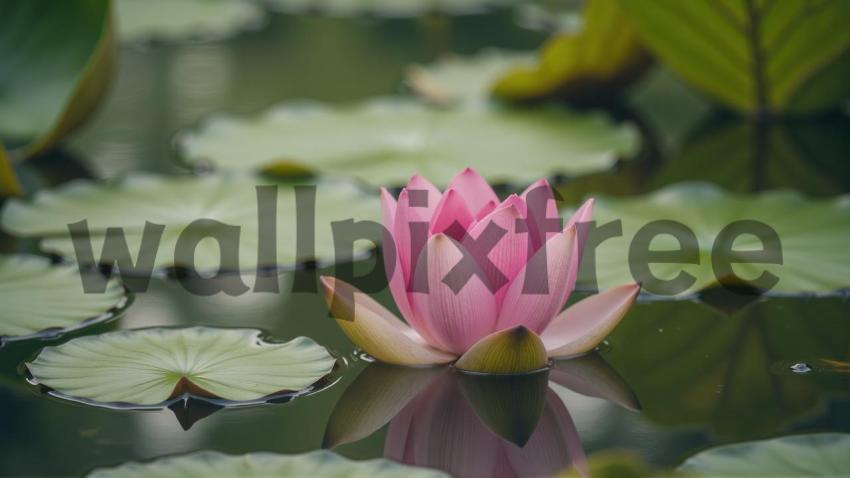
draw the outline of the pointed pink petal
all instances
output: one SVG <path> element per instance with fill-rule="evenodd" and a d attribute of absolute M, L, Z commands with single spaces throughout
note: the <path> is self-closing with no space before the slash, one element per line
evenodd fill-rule
<path fill-rule="evenodd" d="M 437 206 L 433 216 L 431 219 L 429 230 L 430 234 L 446 233 L 455 239 L 459 241 L 473 220 L 472 214 L 460 194 L 455 189 L 448 189 Z"/>
<path fill-rule="evenodd" d="M 430 347 L 418 333 L 395 317 L 381 305 L 346 282 L 327 276 L 322 276 L 321 281 L 324 288 L 326 301 L 343 332 L 358 346 L 370 355 L 384 362 L 402 365 L 427 365 L 448 363 L 454 360 L 455 356 Z"/>
<path fill-rule="evenodd" d="M 420 206 L 425 206 L 421 209 L 425 212 L 424 217 L 431 217 L 437 206 L 443 194 L 430 182 L 425 178 L 415 173 L 408 182 L 405 188 L 409 191 L 425 191 L 426 195 L 425 198 L 427 202 L 426 204 L 420 204 Z"/>
<path fill-rule="evenodd" d="M 396 207 L 395 217 L 391 231 L 395 241 L 397 253 L 402 267 L 402 271 L 406 280 L 410 277 L 412 257 L 417 258 L 427 239 L 427 232 L 428 218 L 424 209 L 420 207 L 410 206 L 410 196 L 407 190 L 403 189 L 400 193 Z M 412 237 L 412 227 L 416 230 L 417 234 L 421 234 L 426 237 Z M 420 250 L 413 251 L 415 256 L 411 256 L 411 250 L 415 247 Z"/>
<path fill-rule="evenodd" d="M 447 189 L 455 189 L 463 199 L 469 209 L 473 214 L 477 213 L 491 201 L 498 203 L 498 197 L 486 180 L 482 177 L 474 170 L 470 168 L 466 168 L 455 176 L 448 185 Z"/>
<path fill-rule="evenodd" d="M 501 330 L 519 325 L 524 325 L 539 334 L 563 307 L 574 287 L 577 273 L 577 256 L 575 234 L 575 228 L 553 236 L 528 262 L 512 281 L 504 298 L 499 315 L 497 329 Z M 549 293 L 539 293 L 544 290 Z"/>
<path fill-rule="evenodd" d="M 489 200 L 475 215 L 475 221 L 478 221 L 489 214 L 498 206 L 498 202 L 493 200 Z"/>
<path fill-rule="evenodd" d="M 528 187 L 520 196 L 522 201 L 526 204 L 526 208 L 523 212 L 528 220 L 529 235 L 531 239 L 534 250 L 538 249 L 549 239 L 555 235 L 558 231 L 551 231 L 545 234 L 542 232 L 543 228 L 543 221 L 547 219 L 559 219 L 559 215 L 553 191 L 549 183 L 546 179 L 540 179 Z"/>
<path fill-rule="evenodd" d="M 396 213 L 397 205 L 396 199 L 392 195 L 386 188 L 382 187 L 380 189 L 380 194 L 382 210 L 382 219 L 383 225 L 387 230 L 392 231 Z"/>
<path fill-rule="evenodd" d="M 640 285 L 632 283 L 616 287 L 584 299 L 569 308 L 556 317 L 542 333 L 541 337 L 550 357 L 561 357 L 585 353 L 591 350 L 603 340 L 616 326 L 624 316 L 634 302 L 640 290 Z"/>
<path fill-rule="evenodd" d="M 397 245 L 392 235 L 393 227 L 397 210 L 397 202 L 385 188 L 380 188 L 381 198 L 383 224 L 388 232 L 383 239 L 383 244 L 393 244 L 393 251 L 396 253 L 391 255 L 389 249 L 386 245 L 383 250 L 384 254 L 384 263 L 390 291 L 398 308 L 405 320 L 410 323 L 416 320 L 413 318 L 405 283 L 405 276 L 399 256 L 399 252 L 396 248 Z"/>
<path fill-rule="evenodd" d="M 528 260 L 528 234 L 516 233 L 516 221 L 522 218 L 521 213 L 513 203 L 499 206 L 490 214 L 474 225 L 469 232 L 469 237 L 473 240 L 478 240 L 490 224 L 495 224 L 506 231 L 500 240 L 487 254 L 492 264 L 480 264 L 490 280 L 490 285 L 495 285 L 500 272 L 508 281 L 495 292 L 497 307 L 500 307 L 511 280 L 516 276 Z"/>
<path fill-rule="evenodd" d="M 457 293 L 447 284 L 443 280 L 463 256 L 462 246 L 454 240 L 442 233 L 431 237 L 417 264 L 417 270 L 427 267 L 427 292 L 419 292 L 415 291 L 411 293 L 414 314 L 424 320 L 443 348 L 459 355 L 480 339 L 492 332 L 496 322 L 497 311 L 494 296 L 480 279 L 483 274 L 476 264 L 469 265 L 475 273 L 462 285 Z"/>
<path fill-rule="evenodd" d="M 595 199 L 590 198 L 574 213 L 565 226 L 564 231 L 575 225 L 583 223 L 589 223 L 592 219 L 593 208 L 595 203 Z M 587 226 L 583 227 L 577 227 L 578 235 L 578 249 L 581 254 L 583 252 L 589 230 Z"/>

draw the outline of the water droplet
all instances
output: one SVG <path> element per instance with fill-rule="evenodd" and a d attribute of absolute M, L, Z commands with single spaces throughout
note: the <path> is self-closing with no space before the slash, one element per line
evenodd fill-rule
<path fill-rule="evenodd" d="M 813 369 L 806 363 L 800 362 L 794 364 L 790 366 L 791 371 L 797 374 L 804 374 L 809 372 Z"/>
<path fill-rule="evenodd" d="M 659 333 L 663 333 L 664 331 L 664 329 L 663 328 L 659 328 L 658 331 Z"/>

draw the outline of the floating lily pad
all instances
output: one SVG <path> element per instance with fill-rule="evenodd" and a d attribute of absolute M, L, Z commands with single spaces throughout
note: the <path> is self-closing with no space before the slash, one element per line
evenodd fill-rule
<path fill-rule="evenodd" d="M 86 220 L 91 234 L 94 261 L 108 264 L 122 253 L 115 250 L 103 256 L 107 228 L 123 228 L 131 258 L 136 263 L 141 251 L 156 257 L 148 264 L 136 264 L 136 274 L 144 274 L 152 269 L 191 266 L 192 259 L 197 271 L 246 270 L 292 264 L 313 259 L 324 261 L 350 259 L 353 252 L 335 249 L 331 221 L 377 219 L 380 209 L 378 196 L 363 193 L 350 183 L 342 181 L 319 182 L 315 197 L 315 251 L 296 251 L 296 233 L 307 234 L 308 227 L 296 227 L 296 193 L 293 185 L 278 185 L 276 219 L 276 238 L 267 236 L 270 229 L 260 233 L 258 227 L 258 204 L 256 186 L 278 184 L 255 176 L 221 175 L 166 177 L 136 174 L 112 183 L 74 181 L 54 190 L 44 190 L 37 193 L 32 201 L 11 200 L 0 214 L 1 227 L 12 234 L 28 237 L 42 237 L 41 249 L 71 258 L 76 257 L 73 241 L 68 229 L 69 224 Z M 214 220 L 227 225 L 240 227 L 239 235 L 220 238 L 223 248 L 239 251 L 237 257 L 224 257 L 218 243 L 208 236 L 223 233 L 225 226 L 211 223 L 196 225 L 187 231 L 189 224 L 201 219 Z M 146 221 L 166 226 L 159 241 L 143 241 L 143 232 Z M 182 235 L 185 240 L 199 240 L 193 258 L 175 253 Z M 277 252 L 264 259 L 258 258 L 261 239 L 276 244 Z M 353 251 L 363 253 L 369 246 L 368 241 L 357 241 Z M 301 202 L 301 211 L 311 219 L 305 202 Z M 263 221 L 269 225 L 273 215 L 269 214 Z"/>
<path fill-rule="evenodd" d="M 771 8 L 773 3 L 742 0 L 721 2 L 702 0 L 682 2 L 678 0 L 626 0 L 619 2 L 643 40 L 658 58 L 683 77 L 729 106 L 748 114 L 765 115 L 780 113 L 810 113 L 837 106 L 850 92 L 850 82 L 846 81 L 850 55 L 850 30 L 842 27 L 850 12 L 850 3 L 841 1 L 785 0 L 780 8 Z"/>
<path fill-rule="evenodd" d="M 206 478 L 212 476 L 223 476 L 247 478 L 256 477 L 276 477 L 280 478 L 314 476 L 326 478 L 358 476 L 380 478 L 444 478 L 449 476 L 441 472 L 434 470 L 403 465 L 384 459 L 357 461 L 348 459 L 329 451 L 318 451 L 297 455 L 284 455 L 264 452 L 241 455 L 229 455 L 212 451 L 201 451 L 185 455 L 162 458 L 146 463 L 131 462 L 112 468 L 96 469 L 87 478 L 146 478 L 170 476 L 179 476 L 187 478 Z"/>
<path fill-rule="evenodd" d="M 767 292 L 780 294 L 827 293 L 850 287 L 850 256 L 844 240 L 850 233 L 850 198 L 844 196 L 832 199 L 810 199 L 788 190 L 749 195 L 734 195 L 706 183 L 683 183 L 668 187 L 647 195 L 629 198 L 597 198 L 594 218 L 599 226 L 615 220 L 621 220 L 623 235 L 603 241 L 595 251 L 595 274 L 601 290 L 634 280 L 642 281 L 643 291 L 663 295 L 685 295 L 716 284 L 720 281 L 736 281 L 713 268 L 712 256 L 727 259 L 740 259 L 745 262 L 732 264 L 733 273 L 745 281 L 754 281 L 765 271 L 778 277 L 778 283 Z M 721 251 L 711 254 L 720 230 L 739 220 L 754 220 L 765 224 L 775 231 L 781 245 L 781 264 L 761 263 L 738 256 L 743 251 L 776 250 L 771 241 L 765 246 L 756 235 L 742 233 L 732 244 L 732 253 Z M 683 234 L 681 227 L 649 226 L 647 231 L 661 232 L 648 244 L 651 251 L 675 251 L 683 248 L 699 259 L 699 264 L 655 263 L 646 246 L 634 240 L 638 230 L 657 220 L 675 221 L 692 230 L 698 242 L 697 247 L 682 244 L 667 232 Z M 674 278 L 683 270 L 694 277 L 694 282 L 685 291 L 663 282 Z M 593 284 L 594 266 L 588 255 L 594 252 L 587 249 L 581 273 L 581 284 Z M 647 261 L 655 278 L 633 277 L 630 264 L 636 265 Z M 634 248 L 630 259 L 630 247 Z"/>
<path fill-rule="evenodd" d="M 265 15 L 261 6 L 256 2 L 244 0 L 117 0 L 116 5 L 116 14 L 119 35 L 123 41 L 139 41 L 157 39 L 175 41 L 194 39 L 205 40 L 226 38 L 245 30 L 256 28 L 265 21 Z"/>
<path fill-rule="evenodd" d="M 428 101 L 438 104 L 449 104 L 459 102 L 483 102 L 489 99 L 491 87 L 499 77 L 515 67 L 534 64 L 536 54 L 528 52 L 518 52 L 489 49 L 468 58 L 454 55 L 446 56 L 429 65 L 414 65 L 407 70 L 407 82 L 416 93 Z"/>
<path fill-rule="evenodd" d="M 473 167 L 491 182 L 528 182 L 556 172 L 573 175 L 608 169 L 622 156 L 628 157 L 636 151 L 639 141 L 637 132 L 631 124 L 616 125 L 600 114 L 579 114 L 558 109 L 510 110 L 484 106 L 443 110 L 433 109 L 406 100 L 378 100 L 357 107 L 336 110 L 314 104 L 283 104 L 256 118 L 217 117 L 210 120 L 198 130 L 185 132 L 177 141 L 182 154 L 190 163 L 210 163 L 221 169 L 252 170 L 292 165 L 330 174 L 344 175 L 380 185 L 402 185 L 416 172 L 444 187 L 461 167 Z M 517 168 L 517 161 L 522 161 L 522 168 Z"/>
<path fill-rule="evenodd" d="M 336 360 L 322 347 L 307 337 L 299 337 L 285 343 L 266 342 L 260 338 L 260 331 L 253 329 L 225 329 L 201 327 L 175 329 L 159 328 L 127 330 L 77 338 L 58 346 L 44 348 L 33 361 L 26 364 L 34 381 L 51 389 L 65 397 L 103 404 L 121 403 L 139 406 L 163 406 L 168 401 L 185 395 L 240 402 L 255 401 L 279 394 L 301 392 L 331 372 Z"/>
<path fill-rule="evenodd" d="M 56 2 L 48 0 L 34 0 L 25 2 L 4 1 L 0 18 L 0 68 L 4 72 L 0 77 L 0 138 L 9 145 L 12 155 L 18 158 L 32 156 L 51 147 L 86 119 L 94 110 L 104 95 L 111 79 L 117 50 L 114 41 L 108 0 L 89 0 L 74 2 Z"/>
<path fill-rule="evenodd" d="M 453 15 L 458 15 L 482 13 L 491 8 L 514 4 L 517 0 L 269 0 L 271 6 L 279 11 L 297 13 L 309 12 L 313 11 L 339 16 L 370 15 L 385 17 L 411 17 L 433 13 L 441 13 Z"/>
<path fill-rule="evenodd" d="M 847 452 L 850 447 L 850 434 L 830 433 L 795 435 L 757 441 L 720 446 L 703 451 L 687 459 L 677 470 L 691 476 L 734 476 L 738 477 L 753 476 L 817 476 L 832 477 L 845 476 L 850 468 L 850 456 Z"/>
<path fill-rule="evenodd" d="M 115 280 L 110 280 L 104 293 L 87 293 L 83 291 L 80 275 L 77 267 L 59 265 L 53 266 L 48 259 L 36 256 L 22 255 L 0 255 L 0 338 L 0 342 L 22 340 L 36 337 L 57 335 L 111 319 L 129 302 L 122 286 Z"/>

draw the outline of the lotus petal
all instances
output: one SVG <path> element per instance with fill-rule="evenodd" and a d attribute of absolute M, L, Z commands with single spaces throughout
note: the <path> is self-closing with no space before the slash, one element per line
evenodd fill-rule
<path fill-rule="evenodd" d="M 456 368 L 467 371 L 474 372 L 496 374 L 514 374 L 538 370 L 546 366 L 548 360 L 542 343 L 539 338 L 534 332 L 523 326 L 518 326 L 513 328 L 499 331 L 485 337 L 472 346 L 455 364 Z"/>

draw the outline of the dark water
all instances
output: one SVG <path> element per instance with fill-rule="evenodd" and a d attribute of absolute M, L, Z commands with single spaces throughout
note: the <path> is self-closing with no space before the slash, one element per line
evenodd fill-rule
<path fill-rule="evenodd" d="M 619 398 L 620 404 L 554 386 L 566 406 L 589 457 L 603 450 L 630 450 L 655 467 L 673 467 L 697 450 L 716 444 L 809 431 L 850 431 L 850 374 L 828 369 L 822 359 L 850 360 L 850 305 L 846 298 L 806 299 L 785 298 L 765 299 L 709 294 L 704 301 L 647 302 L 636 305 L 593 362 L 573 373 L 594 372 L 582 391 Z M 62 151 L 28 164 L 25 179 L 32 184 L 55 184 L 76 176 L 108 177 L 134 170 L 177 172 L 171 140 L 176 131 L 217 110 L 252 113 L 284 99 L 305 98 L 339 103 L 400 92 L 403 66 L 451 51 L 471 53 L 487 46 L 533 48 L 543 39 L 542 34 L 515 27 L 509 13 L 465 18 L 379 21 L 273 15 L 267 28 L 223 42 L 174 46 L 159 44 L 123 49 L 116 89 L 99 116 Z M 18 366 L 46 343 L 31 342 L 0 347 L 0 475 L 79 475 L 93 468 L 201 449 L 238 453 L 261 451 L 296 453 L 321 447 L 334 412 L 349 406 L 369 406 L 354 386 L 365 367 L 360 384 L 422 391 L 406 411 L 440 425 L 439 414 L 429 416 L 428 401 L 455 417 L 481 416 L 481 423 L 459 419 L 407 444 L 421 449 L 432 465 L 447 465 L 452 461 L 434 450 L 440 442 L 456 446 L 469 462 L 512 446 L 525 431 L 516 428 L 503 439 L 487 432 L 517 411 L 498 407 L 499 385 L 441 377 L 424 385 L 416 371 L 397 372 L 354 359 L 339 383 L 322 392 L 287 403 L 241 409 L 197 410 L 181 423 L 171 410 L 141 412 L 94 408 L 50 398 L 25 382 Z M 647 141 L 641 156 L 614 170 L 563 183 L 567 200 L 589 193 L 633 194 L 683 180 L 704 179 L 738 192 L 790 187 L 812 195 L 832 195 L 850 191 L 847 161 L 850 127 L 841 117 L 802 123 L 754 127 L 709 111 L 697 97 L 662 73 L 651 77 L 641 90 L 611 106 L 613 115 L 640 123 Z M 256 327 L 281 340 L 306 334 L 344 357 L 353 357 L 350 343 L 329 317 L 319 293 L 246 294 L 240 297 L 195 297 L 173 281 L 156 279 L 119 321 L 86 331 L 193 324 Z M 560 432 L 535 431 L 519 463 L 534 461 L 528 449 L 569 458 L 570 451 Z M 343 455 L 358 458 L 383 457 L 388 426 L 383 426 L 365 439 L 335 448 Z M 538 428 L 552 423 L 552 398 L 542 382 L 518 385 L 517 409 L 537 395 L 545 403 Z M 685 111 L 653 106 L 659 97 L 681 94 L 689 106 Z M 25 249 L 29 246 L 3 238 L 4 250 Z M 794 373 L 792 365 L 806 363 L 812 372 Z M 281 291 L 293 276 L 283 275 Z"/>

